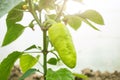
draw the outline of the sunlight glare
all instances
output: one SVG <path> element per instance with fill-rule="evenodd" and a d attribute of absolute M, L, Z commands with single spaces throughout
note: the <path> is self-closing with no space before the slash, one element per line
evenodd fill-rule
<path fill-rule="evenodd" d="M 84 4 L 80 3 L 70 0 L 68 0 L 67 4 L 66 5 L 66 12 L 70 14 L 74 14 L 80 12 L 85 9 L 85 8 Z"/>

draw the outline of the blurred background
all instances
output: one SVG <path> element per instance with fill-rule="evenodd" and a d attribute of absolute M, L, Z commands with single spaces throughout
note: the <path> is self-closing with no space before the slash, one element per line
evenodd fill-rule
<path fill-rule="evenodd" d="M 75 69 L 72 69 L 77 72 L 85 68 L 90 68 L 94 70 L 106 71 L 110 71 L 111 72 L 116 70 L 120 71 L 120 30 L 120 1 L 118 0 L 83 0 L 83 3 L 79 4 L 71 4 L 71 2 L 68 3 L 68 10 L 66 10 L 72 14 L 82 9 L 93 9 L 97 11 L 102 15 L 104 19 L 105 25 L 103 26 L 96 25 L 96 27 L 100 29 L 102 31 L 97 31 L 88 26 L 87 24 L 83 23 L 82 22 L 82 26 L 76 31 L 70 28 L 69 29 L 72 35 L 74 43 L 76 48 L 77 54 L 77 65 Z M 36 30 L 34 31 L 28 28 L 24 31 L 24 34 L 19 37 L 16 41 L 9 45 L 4 47 L 0 47 L 0 62 L 10 53 L 16 50 L 21 51 L 34 44 L 38 45 L 42 45 L 42 34 L 38 26 L 35 27 Z M 2 43 L 6 30 L 6 23 L 5 21 L 6 15 L 0 19 L 0 45 L 2 45 Z M 27 25 L 31 21 L 32 17 L 30 14 L 25 14 L 25 18 L 21 21 L 22 24 Z"/>

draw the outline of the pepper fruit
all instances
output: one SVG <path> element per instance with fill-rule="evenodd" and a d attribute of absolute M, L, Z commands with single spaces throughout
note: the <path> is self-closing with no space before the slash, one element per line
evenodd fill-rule
<path fill-rule="evenodd" d="M 64 64 L 70 68 L 74 68 L 76 65 L 76 51 L 73 44 L 72 38 L 69 32 L 69 31 L 65 25 L 61 23 L 58 23 L 54 24 L 50 27 L 48 31 L 48 35 L 52 44 L 59 55 Z"/>

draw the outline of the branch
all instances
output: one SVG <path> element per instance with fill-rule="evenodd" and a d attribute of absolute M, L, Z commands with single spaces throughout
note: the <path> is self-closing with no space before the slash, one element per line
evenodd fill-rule
<path fill-rule="evenodd" d="M 42 53 L 42 51 L 24 51 L 24 53 Z"/>
<path fill-rule="evenodd" d="M 63 4 L 59 13 L 58 14 L 56 19 L 54 20 L 57 21 L 58 21 L 60 17 L 61 16 L 66 4 L 67 0 L 64 0 Z"/>
<path fill-rule="evenodd" d="M 34 6 L 31 0 L 28 1 L 29 7 L 29 9 L 34 18 L 38 24 L 41 28 L 43 27 L 37 15 L 37 14 L 34 9 Z"/>

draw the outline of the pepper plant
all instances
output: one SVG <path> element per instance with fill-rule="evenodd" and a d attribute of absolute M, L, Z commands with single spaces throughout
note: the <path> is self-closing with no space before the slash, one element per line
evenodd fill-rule
<path fill-rule="evenodd" d="M 20 67 L 23 73 L 23 76 L 18 80 L 23 80 L 27 77 L 36 72 L 39 72 L 43 74 L 44 80 L 74 80 L 74 76 L 80 77 L 85 79 L 86 77 L 82 75 L 74 73 L 73 73 L 68 69 L 69 68 L 74 68 L 75 68 L 76 64 L 76 52 L 72 39 L 71 35 L 68 30 L 67 25 L 75 30 L 76 30 L 80 27 L 82 22 L 84 22 L 94 29 L 99 31 L 100 30 L 91 23 L 91 22 L 95 23 L 99 25 L 104 25 L 104 22 L 102 17 L 97 11 L 93 10 L 87 10 L 81 13 L 78 13 L 71 15 L 70 14 L 65 12 L 65 10 L 66 4 L 68 0 L 23 0 L 25 1 L 19 0 L 1 0 L 0 3 L 0 17 L 7 13 L 6 23 L 7 27 L 7 31 L 4 37 L 3 44 L 2 42 L 2 47 L 6 46 L 15 41 L 26 29 L 31 28 L 34 32 L 35 30 L 34 26 L 37 25 L 40 27 L 40 31 L 42 31 L 43 35 L 43 45 L 32 45 L 23 51 L 15 51 L 9 54 L 0 64 L 0 80 L 8 80 L 8 78 L 10 74 L 11 69 L 18 58 L 19 60 L 20 58 Z M 19 23 L 24 17 L 24 13 L 30 13 L 33 17 L 33 21 L 32 19 L 28 26 L 25 26 Z M 60 68 L 60 69 L 56 71 L 52 70 L 52 68 L 48 68 L 47 64 L 56 65 L 61 61 L 68 67 L 68 68 L 63 68 Z M 33 66 L 38 62 L 43 68 L 43 70 L 33 68 Z M 54 54 L 54 56 L 50 58 L 47 57 L 48 54 Z M 40 56 L 43 57 L 43 62 L 39 61 Z M 72 0 L 74 1 L 81 2 L 81 0 Z M 34 52 L 35 48 L 38 52 Z M 35 58 L 34 54 L 35 54 L 37 53 L 37 55 Z M 33 53 L 33 55 L 30 54 Z"/>

